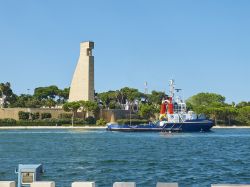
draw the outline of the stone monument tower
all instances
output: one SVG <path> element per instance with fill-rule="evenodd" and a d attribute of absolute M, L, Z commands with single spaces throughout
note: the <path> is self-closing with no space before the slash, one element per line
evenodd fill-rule
<path fill-rule="evenodd" d="M 80 54 L 76 68 L 73 77 L 71 84 L 69 96 L 69 102 L 82 100 L 87 101 L 93 101 L 94 99 L 94 56 L 92 56 L 92 49 L 94 49 L 94 42 L 88 41 L 80 43 Z"/>

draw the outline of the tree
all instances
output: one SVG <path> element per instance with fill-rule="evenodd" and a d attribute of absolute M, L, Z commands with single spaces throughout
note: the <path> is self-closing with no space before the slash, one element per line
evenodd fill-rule
<path fill-rule="evenodd" d="M 45 106 L 50 108 L 55 106 L 56 104 L 56 102 L 52 99 L 50 98 L 45 101 Z"/>
<path fill-rule="evenodd" d="M 207 110 L 208 115 L 209 114 L 212 119 L 214 119 L 215 123 L 215 125 L 217 125 L 217 121 L 219 117 L 223 115 L 223 109 L 218 107 L 219 108 L 215 107 L 208 107 Z"/>
<path fill-rule="evenodd" d="M 238 115 L 236 119 L 242 123 L 243 124 L 245 124 L 250 125 L 250 106 L 246 106 L 241 108 L 238 110 Z"/>
<path fill-rule="evenodd" d="M 81 106 L 80 102 L 75 101 L 73 102 L 68 102 L 63 105 L 63 110 L 67 112 L 72 112 L 72 127 L 74 124 L 74 118 L 77 112 L 77 111 Z"/>
<path fill-rule="evenodd" d="M 195 106 L 197 107 L 193 107 L 194 112 L 197 114 L 203 114 L 207 117 L 209 117 L 211 112 L 207 106 Z"/>
<path fill-rule="evenodd" d="M 139 92 L 138 89 L 131 88 L 127 87 L 125 87 L 120 90 L 120 91 L 124 98 L 126 98 L 129 102 L 133 102 L 135 99 L 140 99 L 140 98 L 142 95 L 143 94 Z"/>
<path fill-rule="evenodd" d="M 225 97 L 221 95 L 213 93 L 199 93 L 189 98 L 187 101 L 188 102 L 193 106 L 195 107 L 198 106 L 209 106 L 214 103 L 217 103 L 224 104 L 225 100 Z"/>
<path fill-rule="evenodd" d="M 40 100 L 43 99 L 54 99 L 58 94 L 59 90 L 57 86 L 53 85 L 51 86 L 45 87 L 41 87 L 35 88 L 34 95 L 36 97 L 40 99 Z"/>
<path fill-rule="evenodd" d="M 4 107 L 6 107 L 10 104 L 14 103 L 16 99 L 17 96 L 14 94 L 11 88 L 11 84 L 8 82 L 4 83 L 0 83 L 0 97 L 1 97 L 5 96 L 6 98 L 5 97 Z"/>
<path fill-rule="evenodd" d="M 103 103 L 105 107 L 105 108 L 109 108 L 109 105 L 112 99 L 113 99 L 112 95 L 114 95 L 113 92 L 114 91 L 109 91 L 107 92 L 100 93 L 99 92 L 98 97 Z"/>
<path fill-rule="evenodd" d="M 17 107 L 26 108 L 24 107 L 33 108 L 38 108 L 42 106 L 43 105 L 42 101 L 41 101 L 37 98 L 30 95 L 22 94 L 20 96 L 16 96 L 16 100 L 15 102 L 10 104 L 9 106 L 12 107 Z"/>
<path fill-rule="evenodd" d="M 153 105 L 145 104 L 141 104 L 139 108 L 139 114 L 142 118 L 146 119 L 150 119 L 152 116 L 152 118 L 155 117 L 155 112 L 156 114 L 157 110 Z"/>
<path fill-rule="evenodd" d="M 97 113 L 98 113 L 99 109 L 99 108 L 97 103 L 92 101 L 79 101 L 80 105 L 87 114 L 88 116 L 89 114 L 87 113 L 93 113 L 94 115 L 95 117 Z"/>
<path fill-rule="evenodd" d="M 239 103 L 235 106 L 238 108 L 241 108 L 246 106 L 250 106 L 250 102 L 243 101 Z"/>
<path fill-rule="evenodd" d="M 124 95 L 123 94 L 120 90 L 116 90 L 115 93 L 116 99 L 119 105 L 125 104 L 126 102 L 124 99 Z"/>
<path fill-rule="evenodd" d="M 16 97 L 16 101 L 14 103 L 10 104 L 10 107 L 27 107 L 27 103 L 30 102 L 28 101 L 32 99 L 32 96 L 31 95 L 21 94 L 21 95 Z"/>
<path fill-rule="evenodd" d="M 28 102 L 26 102 L 24 107 L 33 108 L 39 108 L 43 105 L 42 102 L 37 99 L 38 98 L 31 97 L 31 98 L 26 101 Z"/>
<path fill-rule="evenodd" d="M 58 97 L 59 97 L 58 102 L 59 103 L 65 103 L 68 98 L 69 98 L 69 94 L 70 88 L 64 88 L 63 90 L 59 89 L 57 93 Z"/>
<path fill-rule="evenodd" d="M 238 112 L 238 110 L 234 107 L 230 106 L 226 106 L 222 108 L 225 118 L 228 120 L 228 125 L 231 125 L 231 120 L 235 118 L 237 116 Z"/>
<path fill-rule="evenodd" d="M 164 98 L 166 94 L 163 92 L 159 92 L 154 90 L 153 92 L 152 90 L 152 93 L 148 95 L 149 104 L 150 103 L 151 103 L 155 105 L 160 105 L 162 101 L 162 98 Z"/>
<path fill-rule="evenodd" d="M 206 116 L 211 118 L 214 119 L 216 125 L 219 118 L 223 117 L 223 112 L 224 112 L 223 108 L 226 104 L 225 103 L 225 97 L 221 95 L 213 93 L 199 93 L 191 97 L 187 100 L 187 106 L 193 110 L 198 114 L 205 114 Z"/>

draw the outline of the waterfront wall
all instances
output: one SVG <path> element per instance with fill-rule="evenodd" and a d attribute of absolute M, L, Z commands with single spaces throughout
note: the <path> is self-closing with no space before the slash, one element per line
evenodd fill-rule
<path fill-rule="evenodd" d="M 14 120 L 19 120 L 18 112 L 21 111 L 33 113 L 39 112 L 40 114 L 43 113 L 51 113 L 53 119 L 54 118 L 58 118 L 62 113 L 66 113 L 63 109 L 47 108 L 1 108 L 0 111 L 0 119 L 9 118 L 16 119 Z M 100 113 L 97 115 L 97 119 L 102 118 L 106 121 L 109 122 L 113 122 L 119 119 L 124 119 L 129 118 L 130 114 L 128 110 L 117 110 L 109 109 L 111 110 L 105 109 L 101 110 L 100 109 Z M 84 118 L 85 117 L 85 113 L 83 112 L 78 112 L 76 117 L 80 118 Z M 135 117 L 134 113 L 133 115 L 132 113 L 132 118 Z"/>
<path fill-rule="evenodd" d="M 62 109 L 40 108 L 1 108 L 0 111 L 0 119 L 9 118 L 16 119 L 14 120 L 19 120 L 18 112 L 20 111 L 34 113 L 38 112 L 41 113 L 51 113 L 52 118 L 58 118 L 60 114 L 65 113 Z"/>
<path fill-rule="evenodd" d="M 110 122 L 114 122 L 119 119 L 129 119 L 130 117 L 130 112 L 129 110 L 115 109 L 104 109 L 100 111 L 100 113 L 99 117 L 104 119 L 105 121 Z M 131 118 L 137 118 L 138 116 L 134 114 L 131 114 Z"/>

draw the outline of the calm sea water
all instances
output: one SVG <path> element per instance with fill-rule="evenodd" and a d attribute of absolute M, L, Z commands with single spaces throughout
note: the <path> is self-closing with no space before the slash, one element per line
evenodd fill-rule
<path fill-rule="evenodd" d="M 90 131 L 82 130 L 0 130 L 0 180 L 16 180 L 15 169 L 19 163 L 28 164 L 35 163 L 43 163 L 46 171 L 42 180 L 52 180 L 56 182 L 56 186 L 61 187 L 70 187 L 71 182 L 80 180 L 89 181 L 96 181 L 97 187 L 111 187 L 114 182 L 119 181 L 136 181 L 138 187 L 155 187 L 157 181 L 178 182 L 181 187 L 186 187 L 190 186 L 199 187 L 208 187 L 213 183 L 250 183 L 250 129 L 216 129 L 209 133 L 183 133 L 167 135 L 163 135 L 159 133 L 133 133 L 107 132 L 103 130 L 94 130 Z"/>

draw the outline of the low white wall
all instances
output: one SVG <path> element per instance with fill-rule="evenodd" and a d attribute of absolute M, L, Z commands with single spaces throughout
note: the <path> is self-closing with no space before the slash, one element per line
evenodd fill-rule
<path fill-rule="evenodd" d="M 31 183 L 30 187 L 55 187 L 55 182 L 53 181 L 38 181 L 40 182 L 35 182 Z"/>
<path fill-rule="evenodd" d="M 157 182 L 157 183 L 156 187 L 178 187 L 178 183 L 169 183 Z"/>
<path fill-rule="evenodd" d="M 95 187 L 95 182 L 73 182 L 72 185 L 72 187 Z"/>
<path fill-rule="evenodd" d="M 16 185 L 15 186 L 15 181 L 0 181 L 0 187 L 15 187 Z"/>
<path fill-rule="evenodd" d="M 113 185 L 113 187 L 136 187 L 136 183 L 134 182 L 115 182 Z"/>
<path fill-rule="evenodd" d="M 250 184 L 212 184 L 211 187 L 250 187 Z"/>

